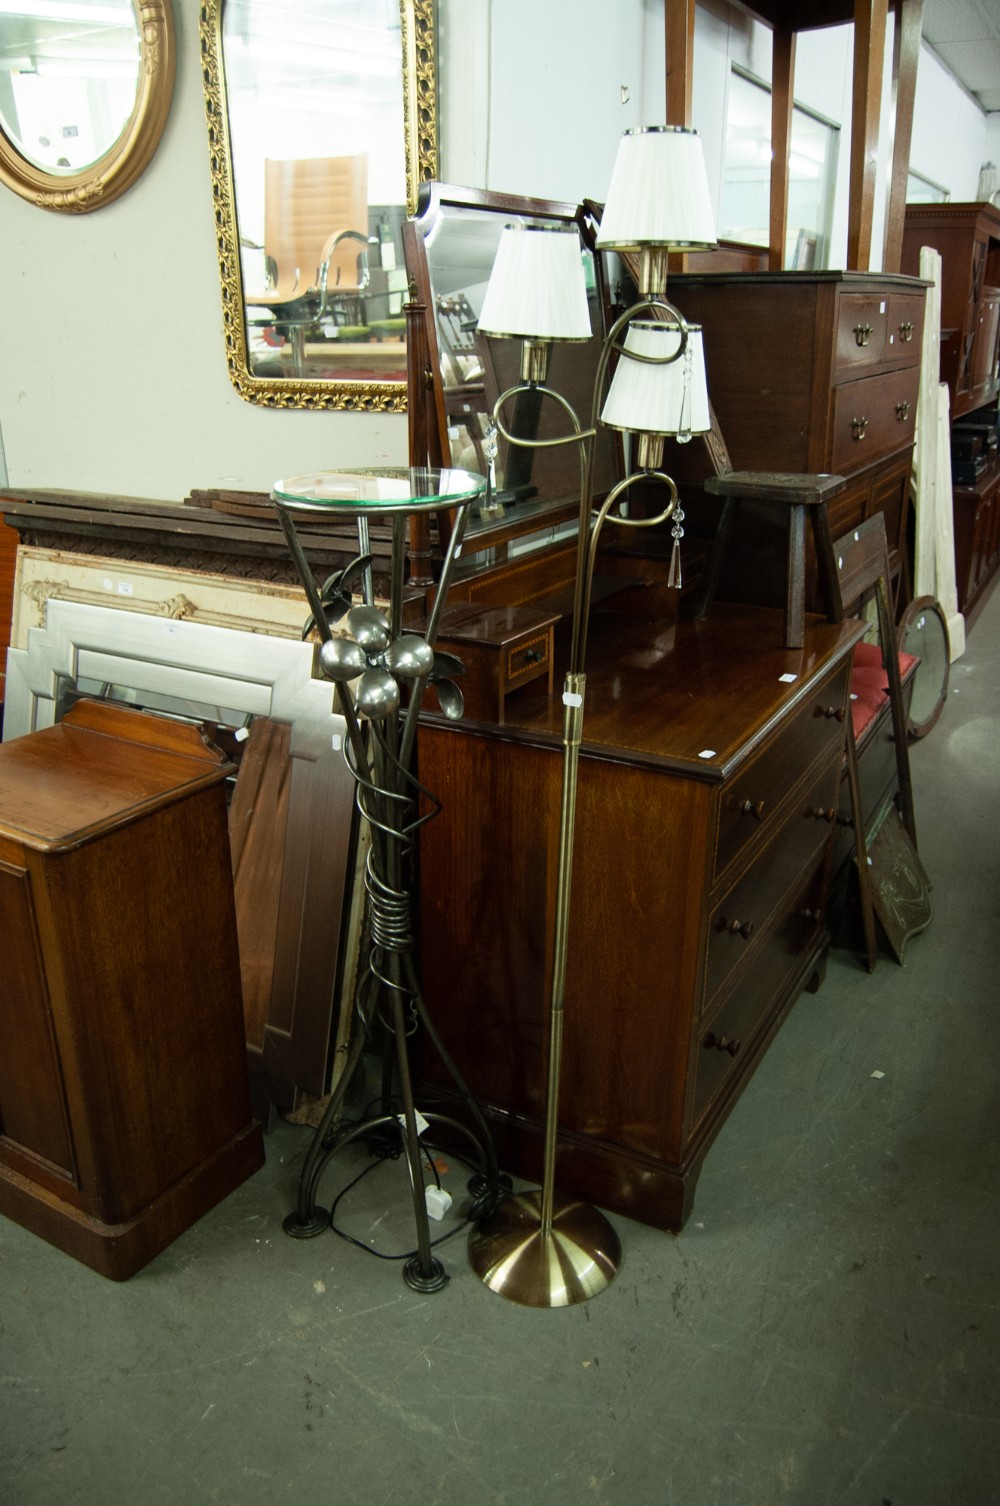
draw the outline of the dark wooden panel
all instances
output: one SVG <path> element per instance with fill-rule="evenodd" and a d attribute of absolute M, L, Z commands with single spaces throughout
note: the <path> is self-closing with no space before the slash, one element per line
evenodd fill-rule
<path fill-rule="evenodd" d="M 40 948 L 34 920 L 28 871 L 0 862 L 0 935 L 3 939 L 3 980 L 0 992 L 0 1132 L 5 1142 L 46 1161 L 53 1170 L 72 1181 L 75 1169 L 62 1081 Z"/>

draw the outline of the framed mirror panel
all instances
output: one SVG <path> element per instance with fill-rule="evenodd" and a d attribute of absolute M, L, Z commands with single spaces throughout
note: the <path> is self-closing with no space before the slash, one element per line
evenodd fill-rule
<path fill-rule="evenodd" d="M 520 341 L 480 335 L 478 318 L 503 228 L 514 223 L 576 229 L 579 234 L 594 338 L 586 343 L 553 344 L 547 384 L 565 397 L 584 426 L 589 423 L 600 345 L 609 310 L 602 259 L 593 254 L 591 227 L 586 211 L 574 205 L 435 183 L 422 186 L 416 217 L 406 224 L 403 235 L 407 275 L 422 312 L 428 371 L 428 447 L 431 463 L 460 466 L 485 475 L 489 464 L 483 441 L 498 397 L 519 383 Z M 470 519 L 463 548 L 469 570 L 477 568 L 473 555 L 502 548 L 507 559 L 551 543 L 561 528 L 568 538 L 576 532 L 581 480 L 577 445 L 535 450 L 500 441 L 496 461 L 496 487 L 493 510 Z M 502 412 L 508 432 L 533 441 L 568 433 L 569 421 L 560 407 L 523 388 Z M 615 431 L 600 426 L 595 461 L 595 495 L 602 498 L 621 471 L 620 447 Z"/>
<path fill-rule="evenodd" d="M 175 36 L 170 0 L 20 0 L 4 0 L 0 7 L 0 182 L 41 208 L 83 214 L 113 202 L 135 182 L 148 164 L 160 140 L 171 104 L 176 64 Z"/>
<path fill-rule="evenodd" d="M 406 407 L 405 303 L 407 294 L 400 228 L 416 202 L 417 186 L 436 172 L 436 101 L 433 0 L 317 0 L 302 9 L 270 0 L 202 0 L 201 42 L 228 367 L 236 390 L 248 401 L 274 407 L 394 410 Z"/>

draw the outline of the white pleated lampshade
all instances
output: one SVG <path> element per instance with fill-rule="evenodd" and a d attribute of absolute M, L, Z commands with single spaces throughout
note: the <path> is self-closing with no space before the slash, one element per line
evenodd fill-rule
<path fill-rule="evenodd" d="M 664 359 L 675 355 L 681 344 L 681 332 L 677 324 L 636 320 L 629 327 L 621 356 L 600 418 L 609 427 L 635 432 L 687 437 L 710 430 L 711 424 L 701 326 L 689 325 L 687 350 L 676 360 Z M 628 358 L 628 353 L 655 358 L 658 364 Z"/>
<path fill-rule="evenodd" d="M 477 326 L 481 334 L 547 341 L 583 341 L 591 338 L 592 330 L 578 231 L 522 225 L 508 225 L 503 230 Z"/>
<path fill-rule="evenodd" d="M 697 132 L 683 127 L 641 127 L 625 132 L 619 145 L 596 244 L 601 249 L 626 251 L 654 245 L 673 250 L 707 249 L 716 245 L 716 232 L 701 140 Z"/>

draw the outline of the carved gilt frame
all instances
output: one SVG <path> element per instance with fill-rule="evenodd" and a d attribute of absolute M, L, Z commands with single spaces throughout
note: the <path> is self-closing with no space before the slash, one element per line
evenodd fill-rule
<path fill-rule="evenodd" d="M 4 132 L 0 129 L 0 181 L 24 198 L 44 209 L 80 214 L 95 210 L 118 199 L 138 178 L 150 162 L 161 137 L 171 105 L 176 67 L 176 41 L 170 0 L 137 0 L 136 8 L 140 35 L 141 59 L 136 98 L 132 113 L 116 143 L 100 158 L 77 173 L 63 175 L 48 172 L 28 161 Z"/>
<path fill-rule="evenodd" d="M 252 375 L 249 364 L 236 207 L 228 119 L 222 37 L 223 0 L 202 0 L 200 15 L 201 50 L 223 312 L 225 350 L 230 379 L 240 396 L 251 403 L 272 408 L 404 411 L 406 407 L 406 382 L 344 381 Z M 403 64 L 404 141 L 408 213 L 414 213 L 419 185 L 437 177 L 437 109 L 435 37 L 435 0 L 400 0 Z"/>

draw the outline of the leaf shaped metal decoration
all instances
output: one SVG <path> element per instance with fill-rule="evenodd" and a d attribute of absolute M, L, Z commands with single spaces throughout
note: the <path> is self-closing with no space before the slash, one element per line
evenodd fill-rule
<path fill-rule="evenodd" d="M 433 681 L 441 710 L 446 717 L 453 720 L 461 719 L 464 711 L 464 696 L 459 686 L 449 679 L 442 679 Z"/>
<path fill-rule="evenodd" d="M 373 555 L 367 554 L 356 557 L 340 570 L 333 572 L 323 583 L 319 592 L 327 624 L 332 627 L 347 613 L 352 604 L 354 588 L 360 581 L 364 573 L 372 564 Z M 302 630 L 302 637 L 304 641 L 316 625 L 315 617 L 310 613 Z"/>

